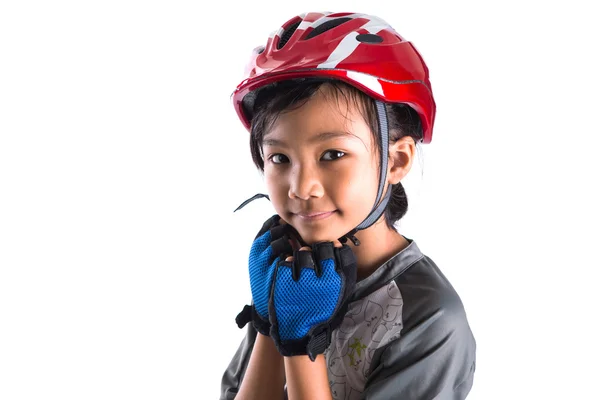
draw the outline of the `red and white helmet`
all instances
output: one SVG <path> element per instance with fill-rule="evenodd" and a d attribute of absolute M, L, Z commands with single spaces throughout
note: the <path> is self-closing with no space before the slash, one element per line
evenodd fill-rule
<path fill-rule="evenodd" d="M 251 110 L 254 99 L 253 92 L 265 86 L 278 81 L 308 77 L 338 79 L 351 85 L 380 101 L 390 103 L 404 103 L 412 107 L 420 116 L 423 129 L 423 143 L 431 143 L 436 107 L 430 84 L 428 68 L 414 45 L 402 37 L 388 24 L 380 18 L 366 14 L 350 13 L 309 12 L 292 18 L 270 35 L 265 46 L 255 48 L 247 68 L 247 77 L 238 86 L 231 96 L 237 113 L 246 128 L 250 129 Z"/>

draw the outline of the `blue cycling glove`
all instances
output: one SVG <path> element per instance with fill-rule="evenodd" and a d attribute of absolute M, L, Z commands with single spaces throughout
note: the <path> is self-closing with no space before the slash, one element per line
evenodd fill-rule
<path fill-rule="evenodd" d="M 286 224 L 281 224 L 279 215 L 274 215 L 265 222 L 256 237 L 251 247 L 249 258 L 249 269 L 251 289 L 253 302 L 252 306 L 246 305 L 236 318 L 236 322 L 240 328 L 244 327 L 248 322 L 252 321 L 253 325 L 257 331 L 264 335 L 269 335 L 270 327 L 268 312 L 268 303 L 274 274 L 277 262 L 281 259 L 285 259 L 284 255 L 291 255 L 293 250 L 289 242 L 289 236 L 293 228 Z"/>
<path fill-rule="evenodd" d="M 332 242 L 322 242 L 313 245 L 311 250 L 294 251 L 294 261 L 275 261 L 276 269 L 269 304 L 269 315 L 271 326 L 270 335 L 273 339 L 280 353 L 285 356 L 308 355 L 312 361 L 326 350 L 331 341 L 331 332 L 341 324 L 347 309 L 347 301 L 354 289 L 356 282 L 357 260 L 350 247 L 344 244 L 341 248 L 335 248 Z"/>

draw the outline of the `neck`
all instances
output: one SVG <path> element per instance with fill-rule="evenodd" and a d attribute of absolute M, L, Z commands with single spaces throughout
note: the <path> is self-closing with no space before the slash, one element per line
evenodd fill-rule
<path fill-rule="evenodd" d="M 377 222 L 368 228 L 358 232 L 355 236 L 360 240 L 360 246 L 354 246 L 351 241 L 346 242 L 352 249 L 357 259 L 358 264 L 357 277 L 358 281 L 362 280 L 369 276 L 379 267 L 408 245 L 408 241 L 399 233 L 387 227 L 384 217 L 382 216 Z"/>

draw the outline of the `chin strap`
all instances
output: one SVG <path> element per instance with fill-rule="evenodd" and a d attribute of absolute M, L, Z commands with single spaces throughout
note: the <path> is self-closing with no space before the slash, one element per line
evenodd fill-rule
<path fill-rule="evenodd" d="M 383 214 L 391 196 L 392 187 L 389 184 L 383 196 L 387 176 L 388 158 L 389 134 L 387 115 L 385 109 L 385 103 L 376 100 L 377 113 L 379 124 L 379 135 L 381 139 L 380 154 L 380 178 L 377 196 L 373 208 L 367 217 L 355 228 L 338 239 L 341 243 L 345 243 L 350 239 L 355 246 L 360 246 L 360 241 L 356 238 L 355 234 L 359 231 L 367 228 L 374 224 Z M 259 193 L 242 203 L 234 212 L 239 210 L 251 202 L 259 198 L 266 198 L 270 200 L 268 195 Z"/>
<path fill-rule="evenodd" d="M 349 239 L 356 246 L 360 246 L 360 241 L 355 235 L 359 230 L 368 228 L 375 222 L 379 219 L 384 212 L 388 202 L 391 195 L 391 187 L 389 187 L 383 199 L 382 200 L 369 215 L 359 226 L 338 239 L 341 243 L 345 243 Z"/>
<path fill-rule="evenodd" d="M 259 193 L 246 200 L 235 209 L 234 212 L 235 212 L 241 209 L 251 202 L 257 199 L 262 198 L 267 198 L 270 202 L 270 199 L 268 195 L 260 193 Z"/>
<path fill-rule="evenodd" d="M 244 207 L 251 202 L 258 199 L 263 198 L 270 200 L 269 196 L 266 194 L 259 193 L 246 200 L 235 209 L 234 212 L 236 212 Z M 295 239 L 297 239 L 301 246 L 301 247 L 305 246 L 309 246 L 308 245 L 301 237 L 295 229 L 290 224 L 290 227 L 295 234 Z"/>
<path fill-rule="evenodd" d="M 354 229 L 338 239 L 344 244 L 349 238 L 355 246 L 360 246 L 360 241 L 354 235 L 359 231 L 369 227 L 379 219 L 384 212 L 391 196 L 391 184 L 388 187 L 384 196 L 383 193 L 387 176 L 388 158 L 389 134 L 387 115 L 384 102 L 376 101 L 377 113 L 379 124 L 379 135 L 381 139 L 380 154 L 380 178 L 377 196 L 373 208 L 367 217 Z"/>

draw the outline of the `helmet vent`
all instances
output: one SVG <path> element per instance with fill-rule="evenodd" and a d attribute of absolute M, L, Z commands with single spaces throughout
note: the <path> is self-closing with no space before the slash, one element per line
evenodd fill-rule
<path fill-rule="evenodd" d="M 375 34 L 359 34 L 361 35 L 357 35 L 356 40 L 360 42 L 373 44 L 378 43 L 382 43 L 384 38 L 380 36 Z"/>
<path fill-rule="evenodd" d="M 302 21 L 298 21 L 290 26 L 285 30 L 281 36 L 281 37 L 277 46 L 277 49 L 280 49 L 284 47 L 298 27 Z"/>
<path fill-rule="evenodd" d="M 339 18 L 328 21 L 320 25 L 312 30 L 304 39 L 307 40 L 317 36 L 346 22 L 351 20 L 353 18 L 347 17 Z"/>

